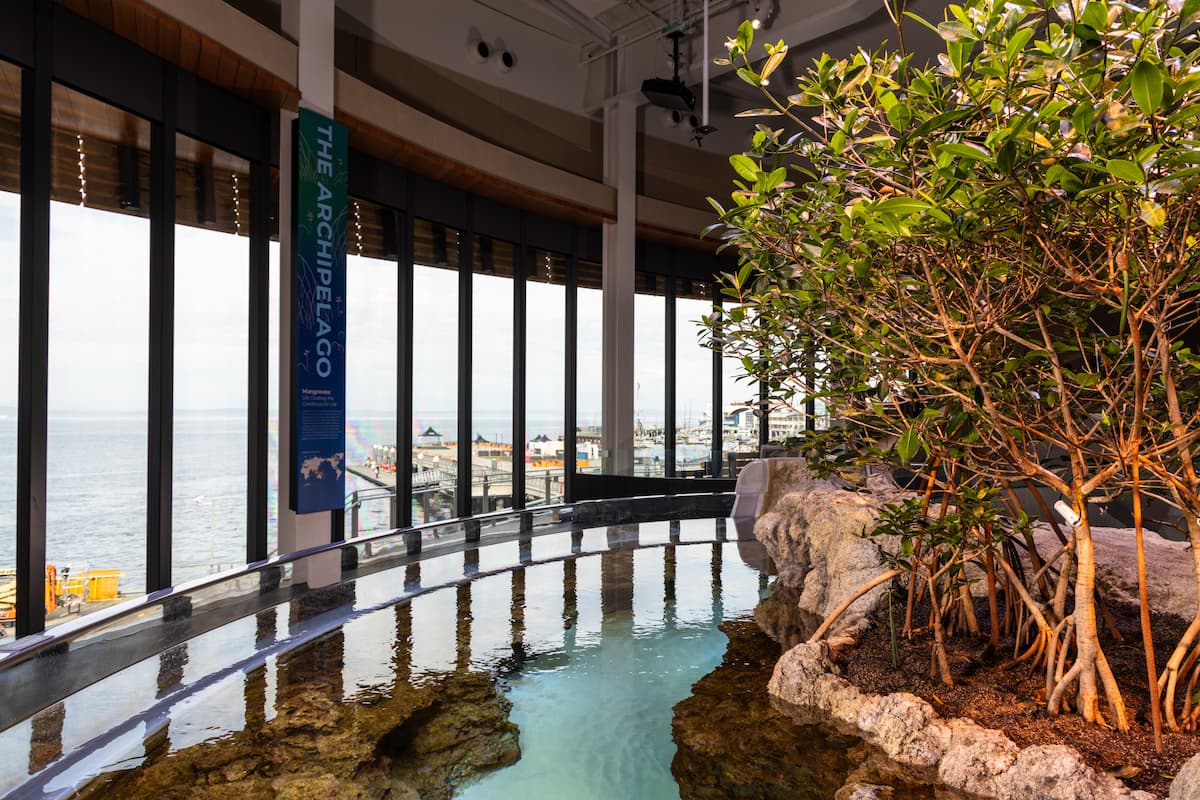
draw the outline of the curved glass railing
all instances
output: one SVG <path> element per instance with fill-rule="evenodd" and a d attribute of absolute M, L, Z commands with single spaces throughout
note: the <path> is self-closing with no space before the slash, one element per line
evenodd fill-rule
<path fill-rule="evenodd" d="M 351 539 L 273 558 L 155 593 L 59 625 L 45 633 L 0 646 L 0 789 L 2 796 L 55 796 L 54 786 L 73 788 L 92 762 L 104 764 L 106 750 L 128 747 L 124 739 L 163 723 L 180 692 L 202 697 L 205 686 L 332 631 L 356 614 L 378 609 L 445 585 L 524 565 L 631 546 L 738 538 L 724 526 L 734 495 L 722 493 L 629 498 L 539 507 L 440 522 Z M 341 578 L 328 586 L 312 587 L 297 578 L 314 568 L 328 575 L 331 570 Z M 49 727 L 51 747 L 37 746 Z M 660 527 L 641 524 L 666 520 Z"/>

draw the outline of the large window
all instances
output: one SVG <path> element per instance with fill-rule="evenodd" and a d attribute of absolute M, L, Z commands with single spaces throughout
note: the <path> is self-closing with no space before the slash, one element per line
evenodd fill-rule
<path fill-rule="evenodd" d="M 601 444 L 603 333 L 602 268 L 599 263 L 580 259 L 577 263 L 576 380 L 576 465 L 579 472 L 600 472 L 602 467 L 600 455 Z"/>
<path fill-rule="evenodd" d="M 19 251 L 20 191 L 19 174 L 21 72 L 19 68 L 0 61 L 0 638 L 10 634 L 15 620 L 16 506 L 17 430 L 19 291 L 20 264 Z"/>
<path fill-rule="evenodd" d="M 91 592 L 108 594 L 111 580 L 79 581 L 85 571 L 103 570 L 102 576 L 118 575 L 121 594 L 140 593 L 146 584 L 147 434 L 149 295 L 149 123 L 139 118 L 57 84 L 53 89 L 53 140 L 50 233 L 47 532 L 46 558 L 57 574 L 55 601 L 49 604 L 49 620 L 63 619 L 75 600 Z"/>
<path fill-rule="evenodd" d="M 513 315 L 515 247 L 509 243 L 478 236 L 474 240 L 474 258 L 472 284 L 472 461 L 472 511 L 477 512 L 513 507 L 512 476 L 514 468 L 513 409 Z"/>
<path fill-rule="evenodd" d="M 677 278 L 675 285 L 675 371 L 676 380 L 675 401 L 675 464 L 677 476 L 703 477 L 711 457 L 713 425 L 713 351 L 704 345 L 709 333 L 700 321 L 712 313 L 711 286 L 706 283 Z"/>
<path fill-rule="evenodd" d="M 357 506 L 347 522 L 347 536 L 393 528 L 393 498 L 398 475 L 395 471 L 398 307 L 398 217 L 393 210 L 352 198 L 349 203 L 347 278 L 346 425 L 346 489 Z"/>
<path fill-rule="evenodd" d="M 665 467 L 664 424 L 666 418 L 665 399 L 666 320 L 665 311 L 665 279 L 652 273 L 637 272 L 634 305 L 634 391 L 634 475 L 663 475 Z"/>
<path fill-rule="evenodd" d="M 413 309 L 413 375 L 411 384 L 413 416 L 411 421 L 413 440 L 413 522 L 418 523 L 456 516 L 457 435 L 458 417 L 458 269 L 461 232 L 422 220 L 414 220 Z"/>
<path fill-rule="evenodd" d="M 759 385 L 748 376 L 746 368 L 741 359 L 732 355 L 726 355 L 722 360 L 723 434 L 722 438 L 724 462 L 723 474 L 727 477 L 735 477 L 741 466 L 759 450 Z M 742 306 L 726 303 L 723 309 L 724 318 L 740 323 L 746 312 Z"/>
<path fill-rule="evenodd" d="M 565 303 L 566 257 L 546 251 L 533 251 L 526 284 L 526 430 L 525 457 L 527 466 L 526 491 L 528 505 L 561 502 L 566 458 L 575 456 L 565 451 L 566 425 L 564 403 L 565 369 Z"/>
<path fill-rule="evenodd" d="M 173 496 L 173 581 L 183 581 L 245 562 L 246 536 L 248 353 L 249 341 L 249 164 L 241 159 L 181 135 L 177 137 L 176 175 Z"/>

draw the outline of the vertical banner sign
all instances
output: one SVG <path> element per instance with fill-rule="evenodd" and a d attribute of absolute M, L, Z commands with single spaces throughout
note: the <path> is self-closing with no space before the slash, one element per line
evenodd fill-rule
<path fill-rule="evenodd" d="M 291 395 L 293 430 L 290 507 L 299 514 L 344 508 L 345 491 L 345 386 L 346 318 L 347 141 L 345 126 L 303 107 L 293 125 L 292 230 L 295 262 L 293 276 L 292 380 Z"/>

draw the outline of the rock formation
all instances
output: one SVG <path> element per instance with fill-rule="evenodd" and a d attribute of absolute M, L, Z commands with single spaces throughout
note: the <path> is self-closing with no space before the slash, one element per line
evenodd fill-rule
<path fill-rule="evenodd" d="M 849 798 L 887 797 L 885 784 L 900 781 L 945 787 L 974 796 L 1002 800 L 1150 800 L 1154 796 L 1129 789 L 1115 779 L 1095 772 L 1073 748 L 1057 745 L 1019 748 L 1001 732 L 983 728 L 969 719 L 943 720 L 926 701 L 905 692 L 883 696 L 864 693 L 843 679 L 829 656 L 827 644 L 798 644 L 787 651 L 777 663 L 768 688 L 773 704 L 800 726 L 819 726 L 860 740 L 867 746 L 861 764 L 836 796 Z M 790 645 L 798 640 L 797 628 L 822 619 L 883 570 L 879 548 L 892 549 L 898 543 L 867 537 L 883 504 L 900 498 L 896 492 L 855 493 L 795 473 L 802 468 L 792 462 L 787 468 L 793 490 L 781 496 L 764 497 L 763 512 L 753 530 L 779 569 L 776 591 L 795 597 L 796 615 L 773 610 L 756 612 L 762 624 L 782 643 Z M 835 627 L 839 641 L 851 641 L 878 606 L 884 590 L 882 585 L 855 602 Z M 1177 798 L 1200 798 L 1200 764 L 1184 769 L 1188 781 Z M 1112 584 L 1121 589 L 1120 566 L 1112 566 Z M 1162 555 L 1180 548 L 1179 544 L 1161 542 Z M 1181 602 L 1194 608 L 1194 596 Z"/>
<path fill-rule="evenodd" d="M 372 692 L 344 701 L 336 671 L 306 670 L 302 680 L 279 685 L 274 719 L 249 720 L 245 730 L 168 754 L 169 730 L 153 737 L 159 742 L 140 767 L 102 777 L 85 790 L 82 795 L 117 800 L 152 797 L 161 800 L 423 800 L 449 800 L 455 788 L 480 773 L 512 764 L 520 757 L 517 726 L 508 720 L 510 704 L 499 692 L 491 675 L 467 671 L 425 676 L 418 682 L 397 681 L 388 692 Z"/>

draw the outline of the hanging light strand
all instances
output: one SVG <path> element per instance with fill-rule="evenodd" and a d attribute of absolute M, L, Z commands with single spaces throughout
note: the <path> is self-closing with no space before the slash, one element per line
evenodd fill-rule
<path fill-rule="evenodd" d="M 235 227 L 237 235 L 241 233 L 240 198 L 239 176 L 234 172 L 232 175 Z"/>
<path fill-rule="evenodd" d="M 356 254 L 362 257 L 363 249 L 363 241 L 361 217 L 360 210 L 360 203 L 356 200 L 353 201 L 354 211 L 355 240 L 356 246 Z"/>
<path fill-rule="evenodd" d="M 84 150 L 84 141 L 81 134 L 77 134 L 77 148 L 79 191 L 80 197 L 80 206 L 86 205 L 87 197 L 86 164 L 86 156 Z"/>

